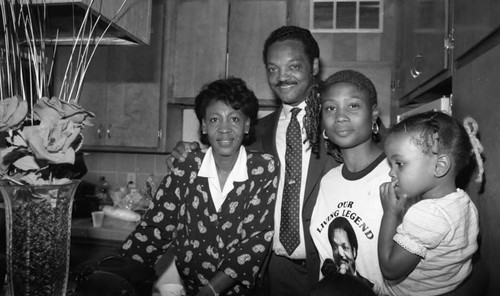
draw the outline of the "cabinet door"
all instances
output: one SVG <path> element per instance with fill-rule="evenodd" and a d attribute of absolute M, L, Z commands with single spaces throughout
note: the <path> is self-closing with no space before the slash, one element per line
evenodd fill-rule
<path fill-rule="evenodd" d="M 444 41 L 448 34 L 449 0 L 407 0 L 401 1 L 402 9 L 402 16 L 401 20 L 402 32 L 401 36 L 402 40 L 402 63 L 400 67 L 400 76 L 402 91 L 402 96 L 406 95 L 428 81 L 448 68 L 448 51 L 444 46 Z"/>
<path fill-rule="evenodd" d="M 287 9 L 287 5 L 286 1 L 244 1 L 231 1 L 230 5 L 228 41 L 228 75 L 242 78 L 255 93 L 258 98 L 262 100 L 274 100 L 273 94 L 268 85 L 264 63 L 262 54 L 265 40 L 273 30 L 286 24 Z"/>
<path fill-rule="evenodd" d="M 162 110 L 159 110 L 159 87 L 153 83 L 139 83 L 111 83 L 107 86 L 109 95 L 107 105 L 107 119 L 105 139 L 105 145 L 110 146 L 142 147 L 147 148 L 154 148 L 158 147 L 159 114 Z"/>
<path fill-rule="evenodd" d="M 162 5 L 155 5 L 153 11 L 151 41 L 149 46 L 144 45 L 138 46 L 114 46 L 109 48 L 108 63 L 108 78 L 106 118 L 107 119 L 105 145 L 110 146 L 119 146 L 153 148 L 158 147 L 158 132 L 160 124 L 160 92 L 163 36 L 162 32 L 163 26 L 163 12 Z"/>
<path fill-rule="evenodd" d="M 203 0 L 185 1 L 178 1 L 177 8 L 177 16 L 175 34 L 175 66 L 173 78 L 174 92 L 174 98 L 190 98 L 195 96 L 200 90 L 203 85 L 216 79 L 225 77 L 226 60 L 228 5 L 227 0 Z"/>
<path fill-rule="evenodd" d="M 103 144 L 106 130 L 106 124 L 107 84 L 107 71 L 108 51 L 108 47 L 102 47 L 97 49 L 95 54 L 88 69 L 81 92 L 79 103 L 82 107 L 94 113 L 93 126 L 84 128 L 83 131 L 84 140 L 83 145 L 98 145 Z"/>
<path fill-rule="evenodd" d="M 78 103 L 85 109 L 94 113 L 93 126 L 83 128 L 84 145 L 98 145 L 102 144 L 104 140 L 106 119 L 107 89 L 107 77 L 108 47 L 99 47 L 96 51 L 89 65 L 82 87 Z M 71 74 L 65 74 L 72 48 L 62 46 L 57 48 L 54 73 L 54 90 L 53 95 L 61 98 L 61 85 L 65 75 L 70 80 Z M 67 92 L 67 87 L 62 92 Z"/>
<path fill-rule="evenodd" d="M 454 58 L 456 59 L 463 55 L 466 51 L 478 43 L 490 33 L 500 26 L 500 18 L 498 17 L 500 13 L 500 1 L 496 0 L 476 0 L 472 1 L 454 1 Z"/>
<path fill-rule="evenodd" d="M 84 82 L 80 99 L 80 105 L 96 114 L 93 127 L 85 128 L 83 132 L 85 149 L 92 150 L 98 150 L 107 147 L 117 150 L 121 148 L 158 148 L 158 132 L 160 124 L 160 84 L 161 76 L 163 11 L 161 1 L 154 1 L 154 8 L 152 18 L 152 33 L 150 45 L 126 46 L 99 46 L 92 60 Z M 69 55 L 69 51 L 65 47 L 64 51 Z"/>

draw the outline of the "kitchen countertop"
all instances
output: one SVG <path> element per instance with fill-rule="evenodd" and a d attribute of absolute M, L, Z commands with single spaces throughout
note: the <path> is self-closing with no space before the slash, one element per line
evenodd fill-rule
<path fill-rule="evenodd" d="M 105 216 L 104 218 L 102 227 L 93 227 L 92 220 L 91 218 L 73 218 L 72 222 L 71 233 L 72 238 L 84 238 L 103 240 L 124 241 L 130 233 L 134 230 L 136 226 L 139 222 L 129 222 L 115 219 Z"/>

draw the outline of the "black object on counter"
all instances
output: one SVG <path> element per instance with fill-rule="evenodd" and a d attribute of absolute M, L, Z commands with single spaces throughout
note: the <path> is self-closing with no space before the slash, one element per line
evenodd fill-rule
<path fill-rule="evenodd" d="M 72 217 L 77 218 L 86 218 L 91 217 L 91 212 L 99 210 L 99 200 L 97 196 L 95 196 L 95 185 L 89 182 L 82 181 L 79 185 L 75 194 L 73 205 Z"/>

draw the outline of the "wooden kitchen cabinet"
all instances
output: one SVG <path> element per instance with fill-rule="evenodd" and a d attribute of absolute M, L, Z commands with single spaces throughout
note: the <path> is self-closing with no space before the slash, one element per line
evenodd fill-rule
<path fill-rule="evenodd" d="M 468 51 L 486 38 L 500 28 L 500 18 L 498 17 L 500 13 L 500 1 L 496 0 L 455 1 L 454 2 L 454 34 L 454 58 L 455 60 L 460 58 Z"/>
<path fill-rule="evenodd" d="M 279 27 L 286 24 L 287 8 L 287 1 L 283 0 L 263 1 L 241 0 L 199 0 L 197 1 L 178 1 L 177 8 L 175 55 L 175 68 L 173 76 L 174 103 L 183 103 L 187 101 L 193 103 L 192 99 L 199 91 L 203 85 L 217 79 L 229 76 L 235 76 L 244 79 L 262 102 L 273 101 L 272 93 L 268 86 L 262 56 L 264 42 L 270 32 Z"/>
<path fill-rule="evenodd" d="M 206 0 L 184 1 L 177 1 L 176 13 L 174 54 L 173 89 L 174 98 L 192 98 L 197 94 L 203 85 L 214 80 L 225 76 L 225 68 L 227 40 L 228 8 L 228 4 L 227 0 Z"/>
<path fill-rule="evenodd" d="M 406 0 L 404 1 L 399 1 L 400 19 L 400 30 L 398 33 L 400 39 L 399 56 L 399 62 L 395 86 L 397 90 L 396 96 L 399 101 L 400 106 L 409 103 L 412 99 L 423 91 L 439 83 L 451 75 L 450 58 L 450 51 L 447 42 L 450 41 L 448 37 L 450 29 L 450 0 Z"/>
<path fill-rule="evenodd" d="M 94 126 L 83 129 L 84 141 L 84 149 L 88 150 L 139 151 L 151 151 L 159 148 L 159 132 L 161 128 L 160 117 L 162 112 L 167 112 L 160 108 L 162 98 L 160 94 L 162 69 L 163 35 L 163 1 L 155 0 L 153 4 L 153 12 L 151 38 L 151 45 L 123 46 L 99 46 L 87 72 L 79 102 L 84 108 L 95 113 Z M 70 48 L 60 47 L 59 52 L 60 60 L 65 61 L 64 57 L 69 56 Z M 64 62 L 57 67 L 56 72 L 62 71 L 66 63 Z"/>
<path fill-rule="evenodd" d="M 101 42 L 109 44 L 148 44 L 150 40 L 152 0 L 23 0 L 20 2 L 24 2 L 34 5 L 46 5 L 46 13 L 49 18 L 46 23 L 44 28 L 48 34 L 44 35 L 48 39 L 57 38 L 59 44 L 73 44 L 75 35 L 74 28 L 79 28 L 81 21 L 85 19 L 85 15 L 90 6 L 90 11 L 94 17 L 94 21 L 99 16 L 101 21 L 96 31 L 103 31 L 112 20 L 111 25 Z"/>
<path fill-rule="evenodd" d="M 262 105 L 272 104 L 275 99 L 273 93 L 268 84 L 265 67 L 262 54 L 265 41 L 271 32 L 277 28 L 286 25 L 287 9 L 287 1 L 231 1 L 230 5 L 228 43 L 228 75 L 239 77 L 246 81 L 248 86 L 252 89 Z"/>

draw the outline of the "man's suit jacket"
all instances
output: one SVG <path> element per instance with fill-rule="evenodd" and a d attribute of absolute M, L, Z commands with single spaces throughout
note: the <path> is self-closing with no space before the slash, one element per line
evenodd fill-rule
<path fill-rule="evenodd" d="M 325 142 L 322 136 L 320 136 L 320 150 L 319 155 L 312 153 L 309 166 L 305 190 L 302 217 L 304 232 L 306 251 L 306 256 L 309 282 L 311 287 L 318 282 L 319 277 L 320 263 L 319 255 L 311 237 L 309 229 L 313 210 L 317 197 L 322 176 L 328 172 L 332 168 L 338 165 L 334 160 L 332 156 L 327 154 L 325 148 Z M 259 120 L 256 127 L 256 142 L 249 148 L 262 152 L 269 153 L 276 156 L 276 160 L 279 160 L 276 145 L 276 131 L 280 113 L 282 108 L 281 107 L 274 112 Z M 280 176 L 282 179 L 284 176 Z"/>

